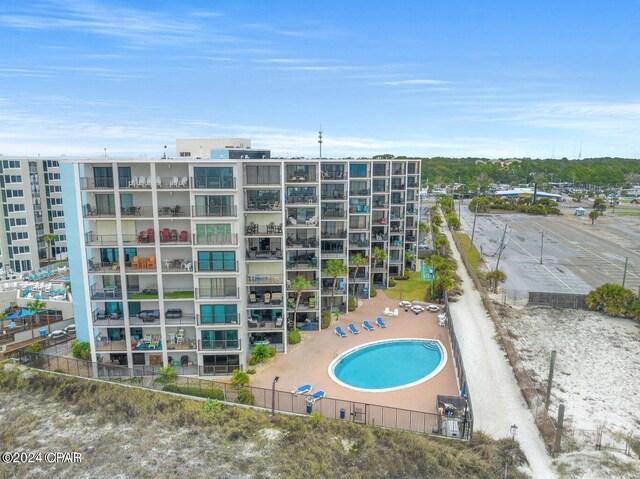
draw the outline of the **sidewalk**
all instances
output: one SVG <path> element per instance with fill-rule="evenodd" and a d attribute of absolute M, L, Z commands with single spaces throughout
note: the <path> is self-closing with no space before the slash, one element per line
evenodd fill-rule
<path fill-rule="evenodd" d="M 444 226 L 442 230 L 452 246 L 453 256 L 459 264 L 457 272 L 462 281 L 464 293 L 456 302 L 450 302 L 450 308 L 466 371 L 474 412 L 474 429 L 485 433 L 495 438 L 509 437 L 510 425 L 515 424 L 518 428 L 516 437 L 527 458 L 534 478 L 553 478 L 557 476 L 551 465 L 551 461 L 533 418 L 523 398 L 509 362 L 494 337 L 496 333 L 493 323 L 483 306 L 481 298 L 466 270 L 448 229 Z"/>

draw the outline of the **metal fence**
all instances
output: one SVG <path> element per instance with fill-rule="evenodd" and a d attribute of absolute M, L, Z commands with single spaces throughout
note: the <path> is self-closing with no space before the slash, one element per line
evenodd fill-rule
<path fill-rule="evenodd" d="M 424 434 L 470 439 L 472 432 L 472 414 L 470 408 L 461 434 L 455 436 L 449 435 L 443 424 L 443 418 L 438 414 L 326 397 L 310 405 L 306 396 L 297 396 L 287 391 L 275 391 L 274 402 L 272 402 L 273 390 L 257 387 L 247 386 L 255 400 L 253 406 L 268 409 L 273 408 L 279 412 L 298 414 L 308 414 L 315 412 L 327 418 L 344 420 L 367 425 L 388 428 Z M 166 388 L 163 378 L 156 368 L 145 366 L 135 366 L 131 367 L 110 365 L 41 353 L 28 353 L 20 350 L 13 357 L 22 364 L 37 369 L 58 372 L 80 377 L 105 380 L 149 389 L 162 390 Z M 228 402 L 238 402 L 239 389 L 232 384 L 194 377 L 178 376 L 177 380 L 171 384 L 185 389 L 181 391 L 173 387 L 167 388 L 170 392 L 179 392 L 187 396 L 206 397 L 221 397 Z"/>

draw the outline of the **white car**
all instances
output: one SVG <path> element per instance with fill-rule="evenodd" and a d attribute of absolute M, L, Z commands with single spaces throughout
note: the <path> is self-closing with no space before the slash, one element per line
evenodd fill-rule
<path fill-rule="evenodd" d="M 428 311 L 433 312 L 438 312 L 440 311 L 440 307 L 434 304 L 428 304 L 426 308 Z"/>
<path fill-rule="evenodd" d="M 76 325 L 74 324 L 72 324 L 64 328 L 64 331 L 68 334 L 74 334 L 76 331 Z"/>
<path fill-rule="evenodd" d="M 48 336 L 49 339 L 60 339 L 66 336 L 67 334 L 65 331 L 61 330 L 53 330 Z"/>

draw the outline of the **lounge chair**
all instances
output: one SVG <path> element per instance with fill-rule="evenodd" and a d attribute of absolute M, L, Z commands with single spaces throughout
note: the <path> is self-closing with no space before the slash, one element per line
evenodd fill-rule
<path fill-rule="evenodd" d="M 340 326 L 337 326 L 335 329 L 335 334 L 343 338 L 347 337 L 347 334 L 342 330 Z"/>
<path fill-rule="evenodd" d="M 399 309 L 397 308 L 395 308 L 394 311 L 389 314 L 389 316 L 394 317 L 398 317 L 399 315 Z"/>
<path fill-rule="evenodd" d="M 391 313 L 390 309 L 388 308 L 390 307 L 385 307 L 385 309 L 384 309 L 382 314 L 386 316 L 389 316 Z"/>
<path fill-rule="evenodd" d="M 446 319 L 447 321 L 446 315 L 442 314 L 440 314 L 439 316 L 438 314 L 439 326 L 444 327 L 446 326 Z"/>
<path fill-rule="evenodd" d="M 325 392 L 321 390 L 319 390 L 315 393 L 306 398 L 306 402 L 310 404 L 313 404 L 320 399 L 321 399 L 325 396 Z"/>
<path fill-rule="evenodd" d="M 311 393 L 312 387 L 309 383 L 304 385 L 296 388 L 291 392 L 296 396 L 305 395 L 310 395 Z"/>
<path fill-rule="evenodd" d="M 381 317 L 379 317 L 376 319 L 376 323 L 378 327 L 382 328 L 386 328 L 386 324 L 383 321 Z"/>
<path fill-rule="evenodd" d="M 367 321 L 369 320 L 364 320 L 362 324 L 363 328 L 364 328 L 368 331 L 373 331 L 375 328 Z"/>
<path fill-rule="evenodd" d="M 271 302 L 271 293 L 269 292 L 265 292 L 263 296 L 263 303 L 266 304 L 270 304 Z"/>
<path fill-rule="evenodd" d="M 283 300 L 283 293 L 279 292 L 273 292 L 272 295 L 271 300 L 272 304 L 281 304 Z"/>
<path fill-rule="evenodd" d="M 348 331 L 355 335 L 360 333 L 360 331 L 355 327 L 353 323 L 350 323 L 348 326 Z"/>

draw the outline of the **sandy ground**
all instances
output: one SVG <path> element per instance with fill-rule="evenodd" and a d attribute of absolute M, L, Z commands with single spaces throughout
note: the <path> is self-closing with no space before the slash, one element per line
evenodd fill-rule
<path fill-rule="evenodd" d="M 483 306 L 481 298 L 462 264 L 459 252 L 453 247 L 453 255 L 460 265 L 458 271 L 464 292 L 455 303 L 451 303 L 451 311 L 462 354 L 470 389 L 475 419 L 475 429 L 487 433 L 496 438 L 509 437 L 510 426 L 515 423 L 518 427 L 517 438 L 526 456 L 534 478 L 553 478 L 557 476 L 531 413 L 524 400 L 509 363 L 494 337 L 496 333 L 494 326 Z M 454 244 L 449 232 L 443 227 L 443 232 L 448 235 L 450 244 Z"/>
<path fill-rule="evenodd" d="M 533 381 L 542 390 L 546 389 L 551 351 L 556 349 L 557 355 L 550 410 L 555 417 L 559 403 L 565 403 L 565 424 L 575 431 L 569 434 L 565 447 L 576 448 L 577 452 L 560 456 L 558 464 L 569 464 L 571 468 L 582 472 L 566 477 L 585 477 L 602 478 L 611 477 L 611 471 L 602 464 L 616 460 L 626 462 L 631 471 L 625 476 L 618 470 L 615 477 L 640 477 L 640 461 L 634 461 L 624 456 L 593 452 L 596 429 L 603 429 L 603 445 L 623 447 L 623 441 L 619 438 L 631 433 L 636 435 L 640 422 L 640 373 L 640 324 L 631 320 L 608 317 L 596 312 L 542 308 L 514 309 L 501 307 L 502 320 L 510 333 L 523 364 Z"/>

